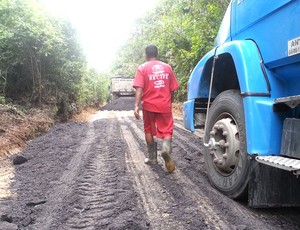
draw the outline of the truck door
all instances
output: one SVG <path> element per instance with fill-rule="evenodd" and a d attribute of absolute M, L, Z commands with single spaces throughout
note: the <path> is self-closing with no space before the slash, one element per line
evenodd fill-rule
<path fill-rule="evenodd" d="M 238 40 L 251 39 L 256 42 L 261 52 L 265 65 L 270 69 L 277 67 L 283 63 L 287 64 L 288 62 L 292 62 L 292 60 L 289 56 L 289 42 L 292 41 L 300 37 L 299 21 L 300 5 L 300 0 L 278 0 L 274 1 L 250 0 L 234 0 L 233 2 L 232 11 L 234 15 L 232 15 L 232 40 Z"/>
<path fill-rule="evenodd" d="M 294 0 L 278 0 L 274 1 L 254 0 L 234 0 L 233 5 L 234 10 L 235 14 L 234 25 L 233 25 L 235 29 L 234 28 L 235 33 L 240 33 L 242 29 L 243 30 L 255 23 L 277 9 L 290 2 Z"/>

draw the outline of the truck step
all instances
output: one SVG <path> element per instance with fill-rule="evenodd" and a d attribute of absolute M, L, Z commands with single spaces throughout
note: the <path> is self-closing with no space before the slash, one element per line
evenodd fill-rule
<path fill-rule="evenodd" d="M 275 102 L 274 104 L 275 106 L 279 106 L 283 104 L 289 106 L 287 107 L 293 108 L 297 107 L 300 103 L 300 95 L 295 95 L 297 96 L 291 96 L 287 97 L 277 98 L 273 101 Z"/>
<path fill-rule="evenodd" d="M 289 171 L 294 172 L 295 175 L 300 175 L 300 160 L 296 159 L 293 159 L 281 156 L 258 156 L 255 158 L 257 162 L 271 166 L 277 168 Z"/>

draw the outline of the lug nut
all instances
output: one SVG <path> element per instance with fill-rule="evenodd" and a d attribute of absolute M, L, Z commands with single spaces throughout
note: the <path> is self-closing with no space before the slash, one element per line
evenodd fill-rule
<path fill-rule="evenodd" d="M 225 144 L 225 142 L 222 138 L 218 143 L 220 147 L 223 147 Z"/>

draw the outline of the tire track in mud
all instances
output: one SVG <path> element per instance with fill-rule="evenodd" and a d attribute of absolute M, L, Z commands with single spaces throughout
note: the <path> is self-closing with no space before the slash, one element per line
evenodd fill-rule
<path fill-rule="evenodd" d="M 125 161 L 125 154 L 127 147 L 126 143 L 120 141 L 120 125 L 116 118 L 114 112 L 103 111 L 97 114 L 88 125 L 88 130 L 84 140 L 80 144 L 79 150 L 72 156 L 66 170 L 64 171 L 57 184 L 49 193 L 50 194 L 47 198 L 47 206 L 41 207 L 41 211 L 35 221 L 30 227 L 30 229 L 131 229 L 149 229 L 146 225 L 147 219 L 144 215 L 144 211 L 137 206 L 137 195 L 132 186 L 132 179 L 126 170 Z"/>
<path fill-rule="evenodd" d="M 97 223 L 97 219 L 100 218 L 104 223 L 108 224 L 111 216 L 113 216 L 114 210 L 114 206 L 117 204 L 116 199 L 116 189 L 117 185 L 116 180 L 117 177 L 116 168 L 114 167 L 116 159 L 110 155 L 107 145 L 103 148 L 96 148 L 97 152 L 101 153 L 91 157 L 85 166 L 85 170 L 75 189 L 75 195 L 80 202 L 75 208 L 77 211 L 77 215 L 69 219 L 66 224 L 71 229 L 76 229 L 80 228 L 89 229 L 94 229 Z M 107 165 L 111 165 L 110 169 Z"/>
<path fill-rule="evenodd" d="M 81 162 L 85 160 L 83 159 L 88 157 L 88 154 L 85 154 L 89 151 L 92 141 L 93 143 L 93 137 L 95 133 L 93 123 L 91 122 L 88 129 L 87 134 L 85 139 L 80 146 L 79 150 L 74 157 L 71 158 L 70 162 L 67 166 L 68 170 L 64 171 L 63 175 L 60 177 L 58 186 L 56 186 L 54 190 L 52 190 L 47 200 L 48 203 L 51 204 L 47 209 L 43 209 L 37 220 L 35 225 L 33 225 L 34 229 L 49 229 L 53 221 L 59 218 L 59 212 L 63 207 L 63 200 L 71 194 L 73 181 L 74 181 L 78 173 L 77 171 Z"/>
<path fill-rule="evenodd" d="M 129 152 L 127 155 L 128 168 L 135 176 L 136 189 L 138 190 L 147 213 L 150 220 L 151 226 L 155 229 L 186 229 L 191 227 L 183 221 L 179 221 L 178 214 L 174 216 L 172 210 L 177 209 L 178 207 L 178 202 L 165 186 L 162 185 L 159 181 L 161 176 L 152 170 L 155 166 L 149 166 L 143 164 L 144 154 L 140 151 L 141 147 L 132 134 L 132 130 L 140 139 L 143 139 L 143 133 L 141 129 L 127 117 L 119 117 L 119 120 L 124 120 L 124 125 L 122 125 L 122 129 L 123 137 L 126 141 L 129 147 Z M 205 197 L 188 178 L 177 169 L 175 173 L 168 175 L 173 178 L 171 183 L 176 183 L 178 188 L 188 199 L 194 203 L 193 208 L 203 220 L 202 226 L 210 226 L 211 229 L 229 229 L 231 228 L 218 217 L 219 213 L 213 210 L 211 203 Z M 163 167 L 163 160 L 159 157 L 159 167 Z M 198 149 L 197 145 L 192 147 Z M 182 138 L 182 142 L 187 139 Z M 128 126 L 125 124 L 131 124 Z"/>
<path fill-rule="evenodd" d="M 116 180 L 117 176 L 116 167 L 116 159 L 109 149 L 108 145 L 103 144 L 106 138 L 107 143 L 111 142 L 110 136 L 103 136 L 101 137 L 97 136 L 93 144 L 93 149 L 97 152 L 90 157 L 84 168 L 86 169 L 78 183 L 75 190 L 75 195 L 80 202 L 75 208 L 78 214 L 71 218 L 67 221 L 67 225 L 72 229 L 94 229 L 97 223 L 97 219 L 101 219 L 102 225 L 109 225 L 110 219 L 114 212 L 114 207 L 116 204 L 116 189 L 117 185 Z M 112 127 L 110 124 L 108 133 L 112 131 Z M 102 130 L 104 135 L 107 130 Z"/>
<path fill-rule="evenodd" d="M 117 177 L 118 177 L 115 166 L 116 164 L 116 160 L 109 151 L 108 146 L 96 148 L 97 152 L 102 153 L 91 157 L 85 167 L 87 169 L 82 176 L 82 178 L 78 183 L 75 190 L 75 196 L 77 196 L 80 201 L 80 205 L 74 206 L 78 213 L 67 221 L 67 226 L 71 229 L 94 229 L 94 226 L 99 225 L 98 219 L 100 219 L 101 223 L 99 227 L 109 225 L 111 218 L 114 214 L 114 208 L 117 204 L 116 192 L 117 190 Z"/>
<path fill-rule="evenodd" d="M 126 152 L 126 161 L 128 170 L 133 175 L 135 183 L 135 189 L 140 194 L 141 205 L 144 209 L 148 217 L 151 228 L 156 229 L 230 229 L 238 230 L 243 229 L 280 229 L 272 224 L 268 224 L 268 217 L 262 217 L 254 211 L 235 201 L 221 194 L 210 185 L 205 172 L 203 154 L 202 155 L 203 147 L 202 141 L 203 133 L 199 132 L 194 135 L 184 129 L 180 121 L 175 121 L 173 148 L 175 162 L 178 162 L 176 171 L 172 174 L 167 173 L 164 168 L 162 159 L 158 151 L 158 156 L 159 165 L 155 166 L 149 166 L 144 164 L 144 153 L 142 150 L 146 151 L 142 121 L 137 121 L 133 115 L 133 111 L 124 111 L 115 113 L 121 125 L 121 133 L 128 146 L 128 152 Z M 158 149 L 162 145 L 159 141 Z"/>
<path fill-rule="evenodd" d="M 186 229 L 178 221 L 171 216 L 169 210 L 172 209 L 172 204 L 176 203 L 174 199 L 161 187 L 157 181 L 159 178 L 155 177 L 152 173 L 150 169 L 142 165 L 144 160 L 144 154 L 138 149 L 141 149 L 129 130 L 128 131 L 128 126 L 124 125 L 122 128 L 122 134 L 124 139 L 127 143 L 129 147 L 129 151 L 126 155 L 126 159 L 127 167 L 134 177 L 135 184 L 135 188 L 138 192 L 143 206 L 149 219 L 151 228 L 156 229 Z"/>
<path fill-rule="evenodd" d="M 120 126 L 117 121 L 114 113 L 101 112 L 94 118 L 95 134 L 94 139 L 91 145 L 91 152 L 87 161 L 83 166 L 83 172 L 77 180 L 73 195 L 73 201 L 70 205 L 72 208 L 72 216 L 66 220 L 65 226 L 69 229 L 142 229 L 146 227 L 146 221 L 141 214 L 139 218 L 135 218 L 137 212 L 140 214 L 144 212 L 135 207 L 136 201 L 134 191 L 131 187 L 130 178 L 124 170 L 125 166 L 124 152 L 126 149 L 126 144 L 121 142 L 119 135 L 110 135 L 113 133 L 119 133 Z"/>
<path fill-rule="evenodd" d="M 210 185 L 208 179 L 205 174 L 203 154 L 201 153 L 203 149 L 202 142 L 198 135 L 189 134 L 179 123 L 175 124 L 173 144 L 173 156 L 177 165 L 175 173 L 169 174 L 164 171 L 163 161 L 161 157 L 158 158 L 159 166 L 148 166 L 143 164 L 144 154 L 139 150 L 145 148 L 146 144 L 138 144 L 144 141 L 144 134 L 142 130 L 142 124 L 137 125 L 135 118 L 131 117 L 121 116 L 123 121 L 123 137 L 129 145 L 130 152 L 128 154 L 128 167 L 135 176 L 136 185 L 142 198 L 143 205 L 147 211 L 153 229 L 171 229 L 171 225 L 175 223 L 176 229 L 268 229 L 272 228 L 279 229 L 266 223 L 267 219 L 261 218 L 254 212 L 249 212 L 249 208 L 221 194 Z M 152 190 L 160 191 L 154 195 L 159 197 L 162 190 L 169 200 L 164 197 L 159 201 L 152 200 Z M 169 218 L 165 220 L 157 210 L 164 210 L 165 207 L 169 208 Z M 156 223 L 159 216 L 165 223 Z M 162 206 L 162 203 L 171 203 L 172 205 Z M 152 184 L 150 189 L 145 188 L 148 184 Z M 153 177 L 156 183 L 151 182 Z"/>

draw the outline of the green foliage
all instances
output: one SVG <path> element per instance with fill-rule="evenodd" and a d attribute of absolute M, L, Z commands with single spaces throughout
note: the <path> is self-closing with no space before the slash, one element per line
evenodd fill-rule
<path fill-rule="evenodd" d="M 224 13 L 229 2 L 225 0 L 164 0 L 159 2 L 156 8 L 145 16 L 136 22 L 136 27 L 132 33 L 131 39 L 121 48 L 112 68 L 115 75 L 121 75 L 134 76 L 137 66 L 145 62 L 144 53 L 145 46 L 151 43 L 158 46 L 161 60 L 170 64 L 173 68 L 181 87 L 176 93 L 177 100 L 182 101 L 186 98 L 186 86 L 190 73 L 199 61 L 213 46 L 216 35 Z"/>
<path fill-rule="evenodd" d="M 89 70 L 80 45 L 78 41 L 79 40 L 76 32 L 69 22 L 60 20 L 49 15 L 44 10 L 35 0 L 0 0 L 0 96 L 5 99 L 9 98 L 15 101 L 35 103 L 40 105 L 44 103 L 61 104 L 76 104 L 82 107 L 98 102 L 105 99 L 102 87 L 106 89 L 108 84 L 93 70 Z"/>
<path fill-rule="evenodd" d="M 97 73 L 98 72 L 93 69 L 86 70 L 86 73 L 81 80 L 78 104 L 81 108 L 86 106 L 90 106 L 97 107 L 102 103 L 106 101 L 107 97 L 107 91 L 109 83 L 109 76 L 102 74 Z"/>
<path fill-rule="evenodd" d="M 180 90 L 176 92 L 177 100 L 183 100 L 186 96 L 186 84 L 191 71 L 205 53 L 212 48 L 213 44 L 221 19 L 228 4 L 227 0 L 161 0 L 156 8 L 138 20 L 130 38 L 120 50 L 112 68 L 110 75 L 98 73 L 88 67 L 80 45 L 78 41 L 78 35 L 69 22 L 60 20 L 47 14 L 37 1 L 31 0 L 0 0 L 0 96 L 1 102 L 14 101 L 35 103 L 40 105 L 45 103 L 56 104 L 61 113 L 69 113 L 69 105 L 81 108 L 88 106 L 93 106 L 106 100 L 110 76 L 134 76 L 137 66 L 145 62 L 144 51 L 145 46 L 153 42 L 159 47 L 160 59 L 170 64 L 173 68 L 181 86 Z"/>

